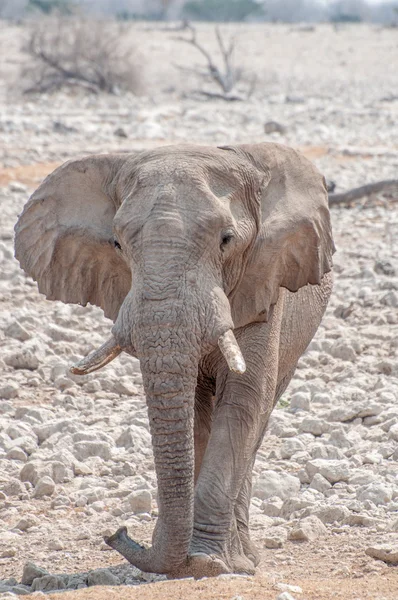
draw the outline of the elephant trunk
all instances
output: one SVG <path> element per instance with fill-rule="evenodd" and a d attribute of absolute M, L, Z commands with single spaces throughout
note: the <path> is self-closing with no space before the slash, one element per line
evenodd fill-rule
<path fill-rule="evenodd" d="M 170 574 L 177 571 L 187 558 L 192 533 L 194 500 L 194 408 L 199 362 L 203 354 L 218 343 L 230 369 L 242 373 L 246 369 L 243 358 L 231 329 L 232 322 L 227 298 L 220 290 L 212 291 L 214 300 L 205 306 L 203 298 L 180 291 L 180 296 L 145 291 L 145 295 L 131 295 L 131 302 L 125 304 L 113 329 L 113 340 L 118 344 L 116 348 L 109 342 L 109 348 L 114 353 L 127 344 L 128 331 L 140 363 L 146 397 L 157 479 L 159 518 L 154 532 L 152 548 L 146 549 L 130 539 L 124 527 L 105 540 L 109 545 L 120 553 L 132 564 L 144 571 Z M 102 351 L 98 351 L 101 364 L 105 360 Z"/>
<path fill-rule="evenodd" d="M 194 402 L 201 348 L 201 338 L 198 322 L 196 331 L 192 324 L 192 314 L 188 317 L 186 307 L 176 301 L 147 302 L 133 327 L 134 344 L 139 357 L 147 403 L 158 489 L 158 521 L 155 529 L 151 548 L 145 549 L 131 540 L 123 528 L 105 541 L 120 553 L 130 562 L 143 571 L 162 573 L 172 573 L 183 563 L 187 556 L 192 532 L 194 496 Z"/>

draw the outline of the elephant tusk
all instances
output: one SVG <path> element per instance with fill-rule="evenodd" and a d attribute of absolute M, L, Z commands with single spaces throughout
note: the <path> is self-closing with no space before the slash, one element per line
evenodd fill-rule
<path fill-rule="evenodd" d="M 221 335 L 218 341 L 218 344 L 223 355 L 227 363 L 230 370 L 240 374 L 243 374 L 246 370 L 246 365 L 243 356 L 233 332 L 230 328 L 228 331 Z"/>
<path fill-rule="evenodd" d="M 71 373 L 78 375 L 83 375 L 88 374 L 103 367 L 114 359 L 122 352 L 122 348 L 117 344 L 113 336 L 99 348 L 91 353 L 89 355 L 78 362 L 70 368 Z"/>

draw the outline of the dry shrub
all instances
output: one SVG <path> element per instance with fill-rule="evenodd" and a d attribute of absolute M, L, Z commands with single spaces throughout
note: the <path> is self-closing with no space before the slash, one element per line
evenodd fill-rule
<path fill-rule="evenodd" d="M 39 93 L 52 92 L 67 86 L 81 86 L 95 93 L 104 92 L 115 94 L 123 90 L 139 93 L 141 85 L 137 54 L 128 38 L 129 28 L 124 24 L 75 17 L 57 16 L 36 21 L 32 27 L 25 50 L 31 58 L 30 63 L 25 66 L 22 74 L 25 84 L 24 93 L 35 92 Z"/>

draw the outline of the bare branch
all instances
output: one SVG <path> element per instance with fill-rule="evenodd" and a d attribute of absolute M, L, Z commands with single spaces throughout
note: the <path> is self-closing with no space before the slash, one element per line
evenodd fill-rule
<path fill-rule="evenodd" d="M 134 51 L 124 40 L 126 30 L 113 23 L 58 16 L 46 19 L 32 30 L 25 51 L 31 56 L 32 62 L 25 70 L 25 78 L 30 82 L 25 89 L 25 93 L 54 91 L 64 86 L 79 86 L 96 93 L 102 91 L 113 93 L 120 89 L 138 90 L 139 83 L 138 70 L 133 61 Z"/>
<path fill-rule="evenodd" d="M 363 197 L 397 188 L 398 192 L 398 180 L 385 180 L 358 187 L 342 193 L 335 193 L 329 194 L 329 205 L 332 206 L 344 204 L 348 204 Z"/>
<path fill-rule="evenodd" d="M 192 45 L 200 52 L 205 59 L 207 64 L 207 73 L 216 84 L 221 88 L 223 95 L 210 92 L 200 92 L 204 95 L 212 97 L 224 97 L 230 101 L 232 98 L 231 92 L 241 78 L 242 69 L 233 67 L 233 58 L 235 50 L 235 43 L 236 39 L 233 35 L 226 44 L 219 27 L 215 26 L 215 34 L 219 50 L 223 63 L 223 68 L 219 68 L 209 51 L 198 41 L 196 28 L 192 24 L 187 22 L 185 28 L 191 32 L 191 38 L 179 37 L 174 39 Z M 239 98 L 236 95 L 235 99 Z"/>

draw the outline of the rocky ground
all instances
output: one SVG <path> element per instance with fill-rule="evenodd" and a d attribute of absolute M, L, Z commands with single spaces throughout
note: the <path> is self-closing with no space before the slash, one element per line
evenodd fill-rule
<path fill-rule="evenodd" d="M 171 66 L 158 88 L 151 84 L 147 97 L 98 97 L 67 94 L 11 102 L 4 84 L 0 118 L 0 261 L 0 599 L 22 594 L 67 590 L 96 585 L 128 585 L 128 598 L 184 597 L 219 598 L 349 598 L 396 599 L 398 595 L 398 257 L 398 216 L 396 196 L 372 197 L 350 208 L 333 208 L 332 215 L 336 245 L 334 295 L 318 333 L 301 360 L 295 376 L 273 416 L 255 465 L 251 518 L 253 536 L 261 550 L 262 560 L 255 578 L 219 578 L 217 582 L 163 582 L 124 563 L 101 539 L 124 523 L 136 538 L 148 543 L 156 518 L 156 486 L 145 405 L 138 361 L 123 355 L 99 373 L 79 378 L 70 374 L 67 367 L 106 340 L 111 325 L 97 308 L 62 305 L 44 300 L 13 258 L 12 228 L 29 194 L 47 173 L 66 158 L 89 152 L 121 151 L 183 141 L 212 144 L 272 140 L 299 147 L 340 189 L 397 176 L 398 73 L 392 68 L 396 43 L 392 30 L 358 27 L 337 31 L 323 25 L 308 33 L 282 26 L 255 27 L 247 38 L 245 58 L 259 73 L 258 90 L 248 102 L 198 101 L 189 93 L 196 81 L 175 79 Z M 162 50 L 167 49 L 172 59 L 193 60 L 192 54 L 181 58 L 180 48 L 169 32 L 149 33 L 142 28 L 138 32 L 151 51 L 153 73 Z M 0 42 L 14 48 L 21 29 L 7 28 Z M 4 83 L 20 56 L 15 49 L 15 60 L 0 67 Z M 272 120 L 284 125 L 280 132 L 264 133 L 264 124 Z M 78 592 L 87 599 L 111 592 Z M 210 40 L 211 29 L 202 29 Z"/>

